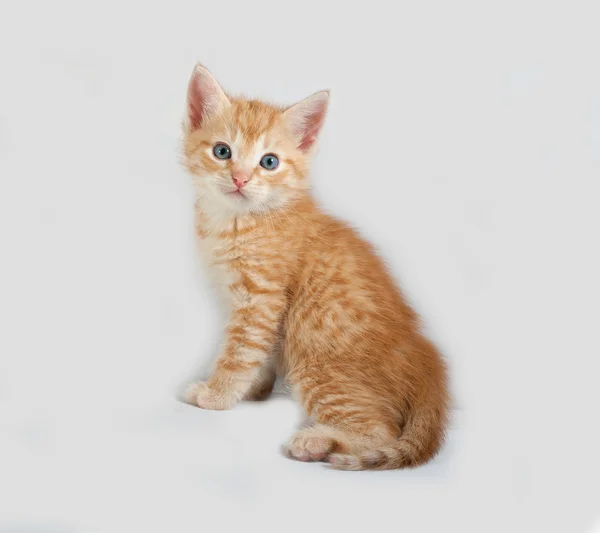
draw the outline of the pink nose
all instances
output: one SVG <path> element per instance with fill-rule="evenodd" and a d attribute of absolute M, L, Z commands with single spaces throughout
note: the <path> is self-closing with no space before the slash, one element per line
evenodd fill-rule
<path fill-rule="evenodd" d="M 248 182 L 250 178 L 249 175 L 241 172 L 233 172 L 232 177 L 232 179 L 238 189 L 238 190 L 245 186 L 247 182 Z"/>

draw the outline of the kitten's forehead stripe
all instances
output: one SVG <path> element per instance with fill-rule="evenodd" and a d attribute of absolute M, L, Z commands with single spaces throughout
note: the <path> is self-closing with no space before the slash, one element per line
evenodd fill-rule
<path fill-rule="evenodd" d="M 259 101 L 243 101 L 237 100 L 232 103 L 233 111 L 233 118 L 236 125 L 239 129 L 247 142 L 256 142 L 260 136 L 264 134 L 275 126 L 281 114 L 281 109 L 269 105 Z"/>

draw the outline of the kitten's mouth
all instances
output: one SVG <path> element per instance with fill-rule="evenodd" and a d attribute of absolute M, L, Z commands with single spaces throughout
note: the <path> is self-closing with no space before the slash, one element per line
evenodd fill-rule
<path fill-rule="evenodd" d="M 226 193 L 227 195 L 228 196 L 237 198 L 242 199 L 247 199 L 246 195 L 244 195 L 242 191 L 238 189 L 238 190 L 231 191 Z"/>

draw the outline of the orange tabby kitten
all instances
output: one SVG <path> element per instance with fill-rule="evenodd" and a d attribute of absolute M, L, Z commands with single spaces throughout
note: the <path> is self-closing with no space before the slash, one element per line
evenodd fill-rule
<path fill-rule="evenodd" d="M 184 147 L 185 160 L 197 191 L 197 230 L 203 251 L 230 308 L 226 339 L 210 380 L 191 385 L 185 398 L 191 403 L 205 409 L 229 409 L 242 399 L 262 399 L 269 396 L 278 373 L 284 376 L 311 420 L 285 444 L 286 454 L 301 461 L 327 461 L 337 468 L 350 470 L 412 467 L 430 460 L 441 448 L 448 419 L 449 398 L 445 365 L 435 347 L 420 333 L 417 316 L 405 301 L 379 256 L 353 229 L 319 210 L 309 191 L 309 161 L 324 120 L 330 93 L 320 91 L 291 107 L 283 108 L 252 100 L 232 98 L 226 94 L 204 66 L 196 66 L 189 85 Z"/>

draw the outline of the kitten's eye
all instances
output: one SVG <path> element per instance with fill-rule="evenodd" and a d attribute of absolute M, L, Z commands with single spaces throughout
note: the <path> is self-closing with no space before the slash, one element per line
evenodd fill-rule
<path fill-rule="evenodd" d="M 213 150 L 214 155 L 219 159 L 225 160 L 231 158 L 231 150 L 229 146 L 223 143 L 220 143 L 216 144 Z"/>
<path fill-rule="evenodd" d="M 278 167 L 279 163 L 279 159 L 273 154 L 268 154 L 263 156 L 260 162 L 260 165 L 264 168 L 268 170 L 273 170 Z"/>

